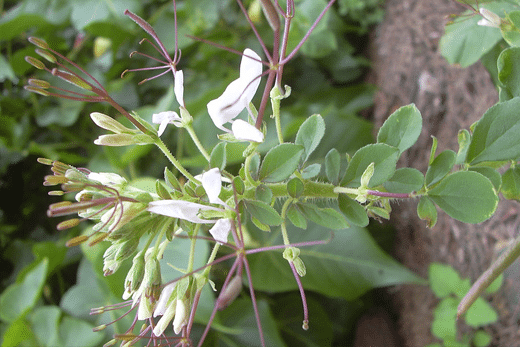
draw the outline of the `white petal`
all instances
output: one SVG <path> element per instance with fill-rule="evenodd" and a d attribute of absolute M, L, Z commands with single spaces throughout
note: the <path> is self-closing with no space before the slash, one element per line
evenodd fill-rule
<path fill-rule="evenodd" d="M 113 173 L 106 173 L 102 172 L 100 173 L 92 172 L 87 175 L 88 179 L 97 181 L 104 185 L 118 185 L 123 184 L 127 182 L 126 179 L 117 174 Z"/>
<path fill-rule="evenodd" d="M 207 106 L 209 115 L 217 128 L 225 131 L 229 131 L 223 127 L 223 124 L 232 121 L 247 105 L 246 101 L 242 96 L 248 82 L 242 79 L 237 79 L 230 83 L 223 93 L 220 97 L 209 102 Z"/>
<path fill-rule="evenodd" d="M 231 229 L 231 225 L 232 223 L 231 219 L 219 219 L 215 224 L 209 231 L 210 233 L 216 241 L 222 243 L 226 243 L 228 238 L 229 233 Z"/>
<path fill-rule="evenodd" d="M 184 89 L 183 82 L 184 82 L 182 69 L 174 72 L 174 92 L 179 105 L 185 107 L 183 96 L 184 94 Z"/>
<path fill-rule="evenodd" d="M 179 299 L 177 299 L 177 301 L 175 315 L 173 323 L 173 326 L 175 334 L 179 334 L 181 330 L 187 323 L 188 316 L 187 312 L 187 308 L 183 300 Z"/>
<path fill-rule="evenodd" d="M 167 305 L 173 291 L 176 288 L 177 282 L 175 282 L 165 286 L 162 290 L 158 302 L 157 300 L 156 308 L 155 308 L 153 316 L 155 317 L 159 315 L 163 315 L 167 308 Z"/>
<path fill-rule="evenodd" d="M 242 103 L 248 106 L 255 94 L 257 90 L 260 83 L 260 77 L 262 73 L 262 67 L 261 58 L 255 52 L 250 49 L 247 49 L 243 51 L 244 55 L 241 62 L 240 71 L 240 78 L 243 82 L 245 86 L 243 91 L 241 94 Z"/>
<path fill-rule="evenodd" d="M 206 220 L 202 219 L 197 216 L 200 210 L 214 210 L 219 211 L 220 209 L 213 207 L 191 202 L 180 200 L 160 200 L 149 203 L 147 210 L 150 212 L 175 218 L 183 219 L 195 223 L 213 223 L 216 221 L 210 220 Z"/>
<path fill-rule="evenodd" d="M 158 131 L 158 136 L 162 135 L 165 129 L 168 124 L 173 124 L 178 127 L 182 127 L 181 119 L 177 113 L 173 111 L 164 111 L 166 112 L 162 112 L 155 114 L 152 115 L 152 122 L 156 124 L 160 124 Z"/>
<path fill-rule="evenodd" d="M 233 134 L 236 139 L 241 140 L 256 142 L 260 143 L 264 141 L 264 136 L 262 132 L 252 125 L 245 121 L 240 119 L 236 119 L 232 124 L 232 130 Z"/>
<path fill-rule="evenodd" d="M 201 175 L 201 179 L 202 185 L 206 192 L 208 196 L 210 203 L 220 203 L 223 201 L 219 197 L 221 190 L 222 185 L 221 176 L 220 172 L 218 168 L 214 168 L 206 172 Z"/>

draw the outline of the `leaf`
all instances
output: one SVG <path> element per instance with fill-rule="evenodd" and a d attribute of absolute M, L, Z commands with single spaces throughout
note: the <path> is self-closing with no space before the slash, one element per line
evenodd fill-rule
<path fill-rule="evenodd" d="M 310 179 L 315 177 L 320 173 L 321 169 L 321 165 L 317 163 L 307 166 L 302 170 L 301 169 L 301 174 L 303 179 Z"/>
<path fill-rule="evenodd" d="M 319 144 L 324 135 L 325 131 L 325 123 L 322 117 L 318 114 L 314 114 L 305 120 L 303 124 L 300 127 L 296 136 L 295 144 L 303 146 L 304 150 L 303 161 L 305 162 L 316 148 Z"/>
<path fill-rule="evenodd" d="M 383 185 L 388 192 L 395 193 L 409 193 L 420 190 L 424 184 L 424 175 L 419 171 L 415 169 L 411 168 L 400 168 L 395 171 L 393 176 L 387 181 Z"/>
<path fill-rule="evenodd" d="M 298 178 L 294 176 L 287 184 L 287 191 L 289 195 L 293 198 L 298 198 L 303 194 L 304 190 L 304 185 L 302 181 Z"/>
<path fill-rule="evenodd" d="M 301 229 L 307 229 L 307 222 L 305 217 L 301 211 L 294 205 L 291 205 L 288 210 L 287 212 L 287 216 L 293 225 Z"/>
<path fill-rule="evenodd" d="M 484 221 L 491 217 L 495 211 L 498 203 L 498 197 L 491 182 L 485 177 L 479 173 L 468 171 L 459 171 L 448 176 L 444 179 L 436 186 L 428 192 L 428 196 L 443 210 L 453 218 L 466 223 L 479 223 Z"/>
<path fill-rule="evenodd" d="M 354 200 L 344 194 L 340 194 L 338 198 L 338 203 L 340 211 L 343 213 L 349 223 L 360 227 L 364 227 L 368 225 L 369 221 L 367 213 L 364 207 Z"/>
<path fill-rule="evenodd" d="M 429 267 L 428 272 L 429 284 L 431 289 L 438 298 L 443 298 L 451 294 L 456 293 L 461 285 L 462 280 L 461 279 L 458 272 L 450 266 L 438 263 L 431 263 Z"/>
<path fill-rule="evenodd" d="M 432 325 L 432 334 L 438 338 L 443 340 L 449 338 L 456 338 L 456 326 L 457 304 L 457 300 L 452 297 L 447 297 L 442 300 L 437 306 L 434 311 L 434 319 Z"/>
<path fill-rule="evenodd" d="M 99 345 L 102 341 L 104 337 L 103 335 L 93 331 L 93 326 L 85 321 L 76 318 L 65 316 L 62 321 L 59 327 L 60 338 L 63 342 L 63 346 L 72 346 L 77 345 L 78 341 L 81 341 L 81 346 L 88 347 L 94 347 Z"/>
<path fill-rule="evenodd" d="M 47 346 L 49 347 L 62 345 L 59 342 L 58 326 L 61 315 L 61 310 L 55 306 L 44 306 L 36 309 L 30 317 L 30 320 L 33 333 L 41 346 Z"/>
<path fill-rule="evenodd" d="M 520 114 L 518 111 L 520 107 L 520 98 L 518 97 L 495 105 L 488 109 L 483 116 L 478 122 L 475 127 L 467 155 L 466 162 L 472 165 L 487 161 L 515 160 L 520 157 Z"/>
<path fill-rule="evenodd" d="M 320 208 L 313 204 L 300 203 L 296 204 L 296 205 L 307 219 L 319 225 L 332 229 L 339 230 L 348 228 L 349 226 L 343 215 L 339 212 L 332 208 Z"/>
<path fill-rule="evenodd" d="M 504 198 L 511 200 L 514 199 L 520 199 L 520 168 L 516 166 L 514 168 L 510 168 L 503 174 L 502 179 L 501 193 L 503 194 Z"/>
<path fill-rule="evenodd" d="M 467 67 L 478 61 L 481 57 L 495 46 L 502 38 L 500 31 L 494 28 L 476 25 L 481 16 L 475 16 L 471 18 L 461 18 L 454 23 L 446 26 L 444 34 L 439 43 L 442 56 L 445 57 L 450 64 L 458 64 L 463 67 Z M 486 3 L 484 7 L 498 14 L 508 10 L 514 9 L 514 5 L 509 4 L 505 1 L 497 1 L 492 3 Z"/>
<path fill-rule="evenodd" d="M 422 196 L 418 204 L 417 209 L 417 213 L 420 219 L 427 221 L 427 228 L 433 228 L 437 221 L 437 210 L 434 204 L 431 199 L 426 196 Z"/>
<path fill-rule="evenodd" d="M 349 300 L 354 300 L 373 288 L 405 283 L 425 283 L 421 279 L 383 252 L 365 229 L 356 226 L 342 232 L 335 234 L 333 240 L 327 244 L 304 247 L 300 248 L 300 258 L 304 261 L 307 271 L 306 275 L 301 279 L 305 289 L 317 292 L 330 297 L 337 297 Z M 282 256 L 281 251 L 274 251 L 247 255 L 251 268 L 254 288 L 258 290 L 277 293 L 297 289 L 290 267 Z M 318 227 L 313 227 L 311 231 L 303 233 L 289 230 L 290 240 L 293 243 L 324 239 L 329 237 L 330 233 L 326 228 Z M 283 244 L 280 234 L 276 239 L 270 238 L 267 245 Z"/>
<path fill-rule="evenodd" d="M 245 207 L 250 214 L 264 224 L 272 226 L 281 225 L 282 219 L 278 213 L 274 208 L 267 204 L 261 201 L 251 200 L 244 200 Z"/>
<path fill-rule="evenodd" d="M 270 183 L 274 183 L 282 181 L 290 177 L 297 168 L 304 150 L 302 146 L 289 143 L 283 143 L 269 150 L 263 161 L 259 171 L 259 180 Z"/>
<path fill-rule="evenodd" d="M 473 343 L 475 347 L 486 347 L 490 345 L 492 341 L 492 336 L 488 333 L 484 331 L 480 330 L 476 332 L 475 333 L 473 337 Z"/>
<path fill-rule="evenodd" d="M 445 150 L 438 155 L 431 163 L 427 170 L 425 178 L 425 182 L 427 186 L 431 186 L 438 182 L 448 174 L 451 170 L 455 164 L 456 156 L 455 152 L 451 150 Z"/>
<path fill-rule="evenodd" d="M 495 190 L 498 191 L 500 190 L 502 182 L 502 178 L 498 172 L 498 171 L 491 167 L 478 166 L 476 167 L 471 167 L 467 170 L 477 172 L 481 174 L 490 180 Z"/>
<path fill-rule="evenodd" d="M 265 202 L 263 203 L 270 204 L 272 201 L 273 195 L 272 191 L 267 185 L 261 184 L 256 187 L 255 192 L 255 198 L 260 201 Z"/>
<path fill-rule="evenodd" d="M 373 187 L 383 183 L 393 176 L 398 158 L 399 154 L 399 149 L 385 144 L 380 143 L 378 144 L 370 144 L 360 149 L 355 153 L 350 162 L 344 177 L 341 183 L 341 186 L 359 186 L 361 176 L 368 166 L 373 162 L 375 163 L 374 174 L 370 180 L 368 187 Z"/>
<path fill-rule="evenodd" d="M 210 156 L 210 162 L 209 164 L 211 168 L 219 168 L 220 172 L 224 170 L 226 166 L 226 142 L 219 142 L 213 149 Z"/>
<path fill-rule="evenodd" d="M 47 276 L 48 262 L 47 258 L 44 258 L 40 263 L 29 272 L 26 275 L 22 282 L 12 284 L 4 290 L 0 296 L 0 318 L 6 322 L 13 322 L 33 307 L 39 299 Z"/>
<path fill-rule="evenodd" d="M 472 305 L 468 310 L 465 316 L 465 320 L 466 324 L 472 327 L 479 327 L 496 322 L 498 320 L 498 316 L 495 310 L 491 306 L 491 305 L 482 298 L 478 298 Z"/>
<path fill-rule="evenodd" d="M 393 113 L 384 123 L 379 130 L 377 137 L 377 143 L 385 143 L 391 146 L 399 148 L 400 154 L 413 145 L 417 141 L 422 129 L 422 118 L 420 112 L 414 104 L 401 107 Z"/>
<path fill-rule="evenodd" d="M 500 101 L 504 101 L 520 96 L 520 66 L 518 63 L 520 56 L 520 47 L 511 47 L 502 51 L 497 61 L 498 73 L 498 78 L 500 82 Z"/>
<path fill-rule="evenodd" d="M 335 185 L 339 184 L 339 178 L 341 167 L 341 156 L 339 152 L 334 148 L 329 151 L 325 157 L 325 173 L 329 182 Z"/>

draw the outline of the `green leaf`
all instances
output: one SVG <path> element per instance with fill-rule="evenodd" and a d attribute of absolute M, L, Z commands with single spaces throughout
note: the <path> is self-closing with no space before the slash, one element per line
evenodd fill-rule
<path fill-rule="evenodd" d="M 295 144 L 303 146 L 304 150 L 303 161 L 305 162 L 316 148 L 319 144 L 324 135 L 325 131 L 325 123 L 322 117 L 318 114 L 314 114 L 305 120 L 303 124 L 300 127 L 296 136 Z"/>
<path fill-rule="evenodd" d="M 492 336 L 488 333 L 482 330 L 476 331 L 473 337 L 473 343 L 475 347 L 486 347 L 490 345 L 492 340 Z"/>
<path fill-rule="evenodd" d="M 304 151 L 302 146 L 289 143 L 283 143 L 269 150 L 264 159 L 260 168 L 259 175 L 259 180 L 270 183 L 280 182 L 290 177 L 299 165 L 300 159 Z"/>
<path fill-rule="evenodd" d="M 438 263 L 431 263 L 429 267 L 428 272 L 429 284 L 431 289 L 438 298 L 443 298 L 451 294 L 456 293 L 461 285 L 462 281 L 457 271 L 450 266 Z"/>
<path fill-rule="evenodd" d="M 332 208 L 320 208 L 313 204 L 300 203 L 296 204 L 296 205 L 307 219 L 319 225 L 332 229 L 339 230 L 348 228 L 349 226 L 343 215 L 339 212 Z"/>
<path fill-rule="evenodd" d="M 490 108 L 476 124 L 468 151 L 466 161 L 472 165 L 486 161 L 515 160 L 520 157 L 520 114 L 518 111 L 520 107 L 520 98 L 518 97 L 495 105 Z"/>
<path fill-rule="evenodd" d="M 498 172 L 498 171 L 491 167 L 478 166 L 476 167 L 471 167 L 467 170 L 477 172 L 481 174 L 490 180 L 493 185 L 494 189 L 498 192 L 500 190 L 502 182 L 502 178 Z"/>
<path fill-rule="evenodd" d="M 338 202 L 339 208 L 346 218 L 348 222 L 352 224 L 360 227 L 364 227 L 368 225 L 369 221 L 367 213 L 364 207 L 354 200 L 344 194 L 340 194 L 338 197 Z"/>
<path fill-rule="evenodd" d="M 260 201 L 265 202 L 263 203 L 269 204 L 272 202 L 273 194 L 271 189 L 267 186 L 263 184 L 261 184 L 256 187 L 255 192 L 255 198 Z"/>
<path fill-rule="evenodd" d="M 226 166 L 226 142 L 219 142 L 213 149 L 210 156 L 210 162 L 209 164 L 211 168 L 219 168 L 220 172 L 224 170 Z"/>
<path fill-rule="evenodd" d="M 13 70 L 11 66 L 5 57 L 3 56 L 4 55 L 0 56 L 0 82 L 4 82 L 7 79 L 15 83 L 16 83 L 18 79 L 17 79 Z"/>
<path fill-rule="evenodd" d="M 78 341 L 81 341 L 81 346 L 88 347 L 93 347 L 97 346 L 101 343 L 104 338 L 103 335 L 93 331 L 93 326 L 85 321 L 81 320 L 71 317 L 66 316 L 63 319 L 59 327 L 60 337 L 63 342 L 63 346 L 72 346 L 77 345 Z"/>
<path fill-rule="evenodd" d="M 302 181 L 298 178 L 294 176 L 287 184 L 287 191 L 289 195 L 293 198 L 298 198 L 303 194 L 304 190 L 304 185 Z"/>
<path fill-rule="evenodd" d="M 504 198 L 511 200 L 516 199 L 520 199 L 520 168 L 517 166 L 513 167 L 515 168 L 511 167 L 503 174 L 502 179 L 501 193 L 503 194 Z"/>
<path fill-rule="evenodd" d="M 267 204 L 261 201 L 249 200 L 244 200 L 244 203 L 247 210 L 252 216 L 258 219 L 261 223 L 272 226 L 281 225 L 282 219 L 278 213 L 274 208 Z"/>
<path fill-rule="evenodd" d="M 455 164 L 456 156 L 455 152 L 451 150 L 445 150 L 438 155 L 432 162 L 428 168 L 425 178 L 425 182 L 427 186 L 431 186 L 438 182 L 448 174 L 451 170 Z"/>
<path fill-rule="evenodd" d="M 520 11 L 512 11 L 506 14 L 506 20 L 509 20 L 514 27 L 517 27 L 511 29 L 507 28 L 506 30 L 501 30 L 504 40 L 511 46 L 520 46 L 520 33 L 517 31 L 520 26 Z"/>
<path fill-rule="evenodd" d="M 505 275 L 501 274 L 486 288 L 485 292 L 489 294 L 492 294 L 498 291 L 501 287 L 503 283 L 504 277 L 504 276 Z"/>
<path fill-rule="evenodd" d="M 491 217 L 495 211 L 498 203 L 498 197 L 491 182 L 485 177 L 478 173 L 469 171 L 463 172 L 454 172 L 445 178 L 436 186 L 428 192 L 428 196 L 443 210 L 453 218 L 466 223 L 479 223 L 484 221 Z"/>
<path fill-rule="evenodd" d="M 498 71 L 498 78 L 500 82 L 500 101 L 504 101 L 520 96 L 520 66 L 518 63 L 520 56 L 520 47 L 511 47 L 502 51 L 502 52 L 499 56 L 497 63 Z"/>
<path fill-rule="evenodd" d="M 457 300 L 452 297 L 447 297 L 442 300 L 437 306 L 434 311 L 434 319 L 432 325 L 432 334 L 437 337 L 444 340 L 448 338 L 456 338 L 457 335 L 456 330 Z"/>
<path fill-rule="evenodd" d="M 339 184 L 339 178 L 341 167 L 341 156 L 339 152 L 334 148 L 329 151 L 325 157 L 325 173 L 329 182 L 335 185 Z"/>
<path fill-rule="evenodd" d="M 341 186 L 359 186 L 361 177 L 366 168 L 373 162 L 375 163 L 374 174 L 370 180 L 368 187 L 373 187 L 383 183 L 393 176 L 399 155 L 399 149 L 385 144 L 380 143 L 378 144 L 371 144 L 361 148 L 354 155 L 350 162 L 344 177 L 341 183 Z"/>
<path fill-rule="evenodd" d="M 401 107 L 397 110 L 387 119 L 379 130 L 377 137 L 377 143 L 385 143 L 391 146 L 399 148 L 400 154 L 413 145 L 417 141 L 422 129 L 422 118 L 420 112 L 414 104 Z"/>
<path fill-rule="evenodd" d="M 437 210 L 435 205 L 430 198 L 426 196 L 422 196 L 418 204 L 417 209 L 417 213 L 420 219 L 425 220 L 428 228 L 432 228 L 436 224 L 437 220 Z"/>
<path fill-rule="evenodd" d="M 317 292 L 330 297 L 338 297 L 350 300 L 357 298 L 373 288 L 394 285 L 400 283 L 424 283 L 421 279 L 383 252 L 364 228 L 353 227 L 342 232 L 335 234 L 333 240 L 327 244 L 310 246 L 301 248 L 300 258 L 304 261 L 308 273 L 301 280 L 305 289 Z M 280 251 L 274 251 L 247 255 L 251 268 L 254 288 L 257 290 L 277 293 L 297 289 L 291 270 Z M 315 226 L 311 232 L 298 232 L 290 227 L 289 234 L 291 243 L 304 242 L 330 238 L 330 232 L 325 228 Z M 280 233 L 277 238 L 272 238 L 270 234 L 264 237 L 269 237 L 267 246 L 283 243 Z"/>
<path fill-rule="evenodd" d="M 466 324 L 472 327 L 479 327 L 496 322 L 498 320 L 498 316 L 495 310 L 491 307 L 489 303 L 482 298 L 478 298 L 472 305 L 468 310 L 465 316 L 465 320 Z"/>
<path fill-rule="evenodd" d="M 469 131 L 465 129 L 461 129 L 458 133 L 458 142 L 459 148 L 458 150 L 455 164 L 460 165 L 464 163 L 467 156 L 467 151 L 468 151 L 471 140 L 471 135 Z"/>
<path fill-rule="evenodd" d="M 32 314 L 29 319 L 31 323 L 32 330 L 40 346 L 52 347 L 61 345 L 58 332 L 59 322 L 62 310 L 55 306 L 44 306 L 36 309 Z"/>
<path fill-rule="evenodd" d="M 315 177 L 320 173 L 321 169 L 321 165 L 317 163 L 307 166 L 302 170 L 301 169 L 301 174 L 303 179 L 310 179 Z"/>
<path fill-rule="evenodd" d="M 450 64 L 458 64 L 463 67 L 467 67 L 478 61 L 481 57 L 495 46 L 502 38 L 500 31 L 495 28 L 480 26 L 476 23 L 482 18 L 479 16 L 475 16 L 468 18 L 464 16 L 455 21 L 455 23 L 445 26 L 445 33 L 439 42 L 441 54 L 445 57 Z M 505 1 L 498 1 L 491 3 L 486 3 L 484 7 L 496 13 L 502 13 L 506 10 L 514 9 L 514 5 L 509 4 Z"/>
<path fill-rule="evenodd" d="M 409 193 L 420 190 L 424 184 L 424 175 L 419 171 L 415 169 L 411 168 L 400 168 L 395 171 L 393 176 L 387 181 L 383 185 L 388 192 L 395 193 Z"/>
<path fill-rule="evenodd" d="M 2 330 L 3 339 L 1 347 L 12 347 L 27 346 L 34 345 L 35 342 L 33 333 L 28 325 L 26 321 L 23 317 L 20 317 L 13 322 L 4 330 Z M 28 344 L 23 344 L 23 342 L 29 340 Z"/>
<path fill-rule="evenodd" d="M 0 297 L 0 318 L 6 322 L 12 322 L 32 308 L 40 297 L 45 281 L 47 275 L 48 263 L 47 258 L 44 258 L 41 262 L 28 273 L 26 275 L 22 282 L 12 284 L 4 290 Z"/>
<path fill-rule="evenodd" d="M 291 205 L 288 209 L 287 212 L 287 216 L 293 225 L 301 229 L 307 229 L 307 222 L 305 217 L 303 214 L 295 205 Z"/>

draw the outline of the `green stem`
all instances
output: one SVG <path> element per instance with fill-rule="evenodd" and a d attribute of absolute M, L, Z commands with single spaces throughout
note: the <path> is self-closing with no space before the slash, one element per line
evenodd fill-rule
<path fill-rule="evenodd" d="M 292 203 L 292 199 L 287 199 L 284 204 L 281 211 L 281 216 L 283 221 L 281 225 L 281 231 L 284 243 L 284 245 L 289 245 L 290 243 L 288 236 L 288 233 L 286 227 L 286 220 L 287 210 L 291 204 Z"/>
<path fill-rule="evenodd" d="M 188 132 L 190 136 L 200 152 L 205 158 L 209 163 L 210 159 L 210 156 L 206 150 L 203 146 L 195 132 L 191 124 L 184 127 Z"/>
<path fill-rule="evenodd" d="M 188 266 L 187 273 L 189 273 L 193 271 L 194 258 L 195 254 L 195 247 L 197 239 L 196 237 L 200 228 L 200 224 L 197 224 L 194 231 L 193 237 L 191 238 L 190 253 L 188 262 Z"/>
<path fill-rule="evenodd" d="M 277 86 L 275 85 L 271 91 L 270 95 L 271 97 L 271 101 L 273 113 L 273 116 L 272 116 L 275 120 L 276 129 L 278 140 L 280 144 L 284 143 L 281 125 L 280 109 L 280 105 L 281 101 L 279 97 L 281 93 Z"/>
<path fill-rule="evenodd" d="M 211 254 L 207 262 L 207 264 L 208 264 L 212 263 L 215 259 L 218 251 L 220 247 L 220 245 L 219 243 L 215 243 Z M 207 266 L 204 271 L 203 276 L 206 277 L 207 277 L 210 271 L 211 267 L 212 266 Z"/>
<path fill-rule="evenodd" d="M 196 183 L 201 183 L 193 177 L 180 163 L 173 155 L 169 150 L 164 143 L 160 138 L 156 137 L 155 142 L 155 144 L 163 153 L 179 172 L 183 174 L 187 179 L 192 181 Z"/>

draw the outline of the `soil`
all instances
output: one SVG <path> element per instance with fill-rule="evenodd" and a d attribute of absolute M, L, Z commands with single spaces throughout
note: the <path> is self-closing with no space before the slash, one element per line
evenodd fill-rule
<path fill-rule="evenodd" d="M 462 12 L 464 8 L 454 1 L 444 0 L 386 0 L 386 19 L 374 30 L 372 50 L 373 72 L 372 80 L 378 87 L 374 110 L 374 119 L 377 129 L 391 113 L 401 106 L 415 102 L 423 117 L 423 131 L 416 145 L 403 154 L 400 165 L 416 168 L 426 173 L 432 141 L 430 135 L 439 139 L 438 153 L 445 149 L 458 150 L 457 135 L 459 129 L 467 128 L 482 116 L 484 112 L 498 100 L 498 95 L 485 68 L 479 62 L 465 69 L 455 66 L 450 66 L 440 54 L 438 45 L 448 15 Z M 476 225 L 467 225 L 454 220 L 441 211 L 436 225 L 431 230 L 416 216 L 416 201 L 403 201 L 395 205 L 391 220 L 397 231 L 395 255 L 401 262 L 421 276 L 427 278 L 428 266 L 432 261 L 452 265 L 464 277 L 469 277 L 472 282 L 492 263 L 501 247 L 517 234 L 517 219 L 518 203 L 502 199 L 496 213 L 489 221 Z M 405 347 L 417 347 L 440 341 L 430 333 L 434 307 L 439 302 L 427 286 L 405 285 L 392 289 L 393 305 L 398 312 L 397 329 Z M 518 281 L 513 279 L 518 272 L 512 267 L 503 287 L 499 292 L 488 298 L 499 314 L 499 321 L 485 328 L 493 337 L 492 346 L 520 346 L 520 330 L 518 324 Z M 464 324 L 458 324 L 460 333 L 470 332 Z"/>

